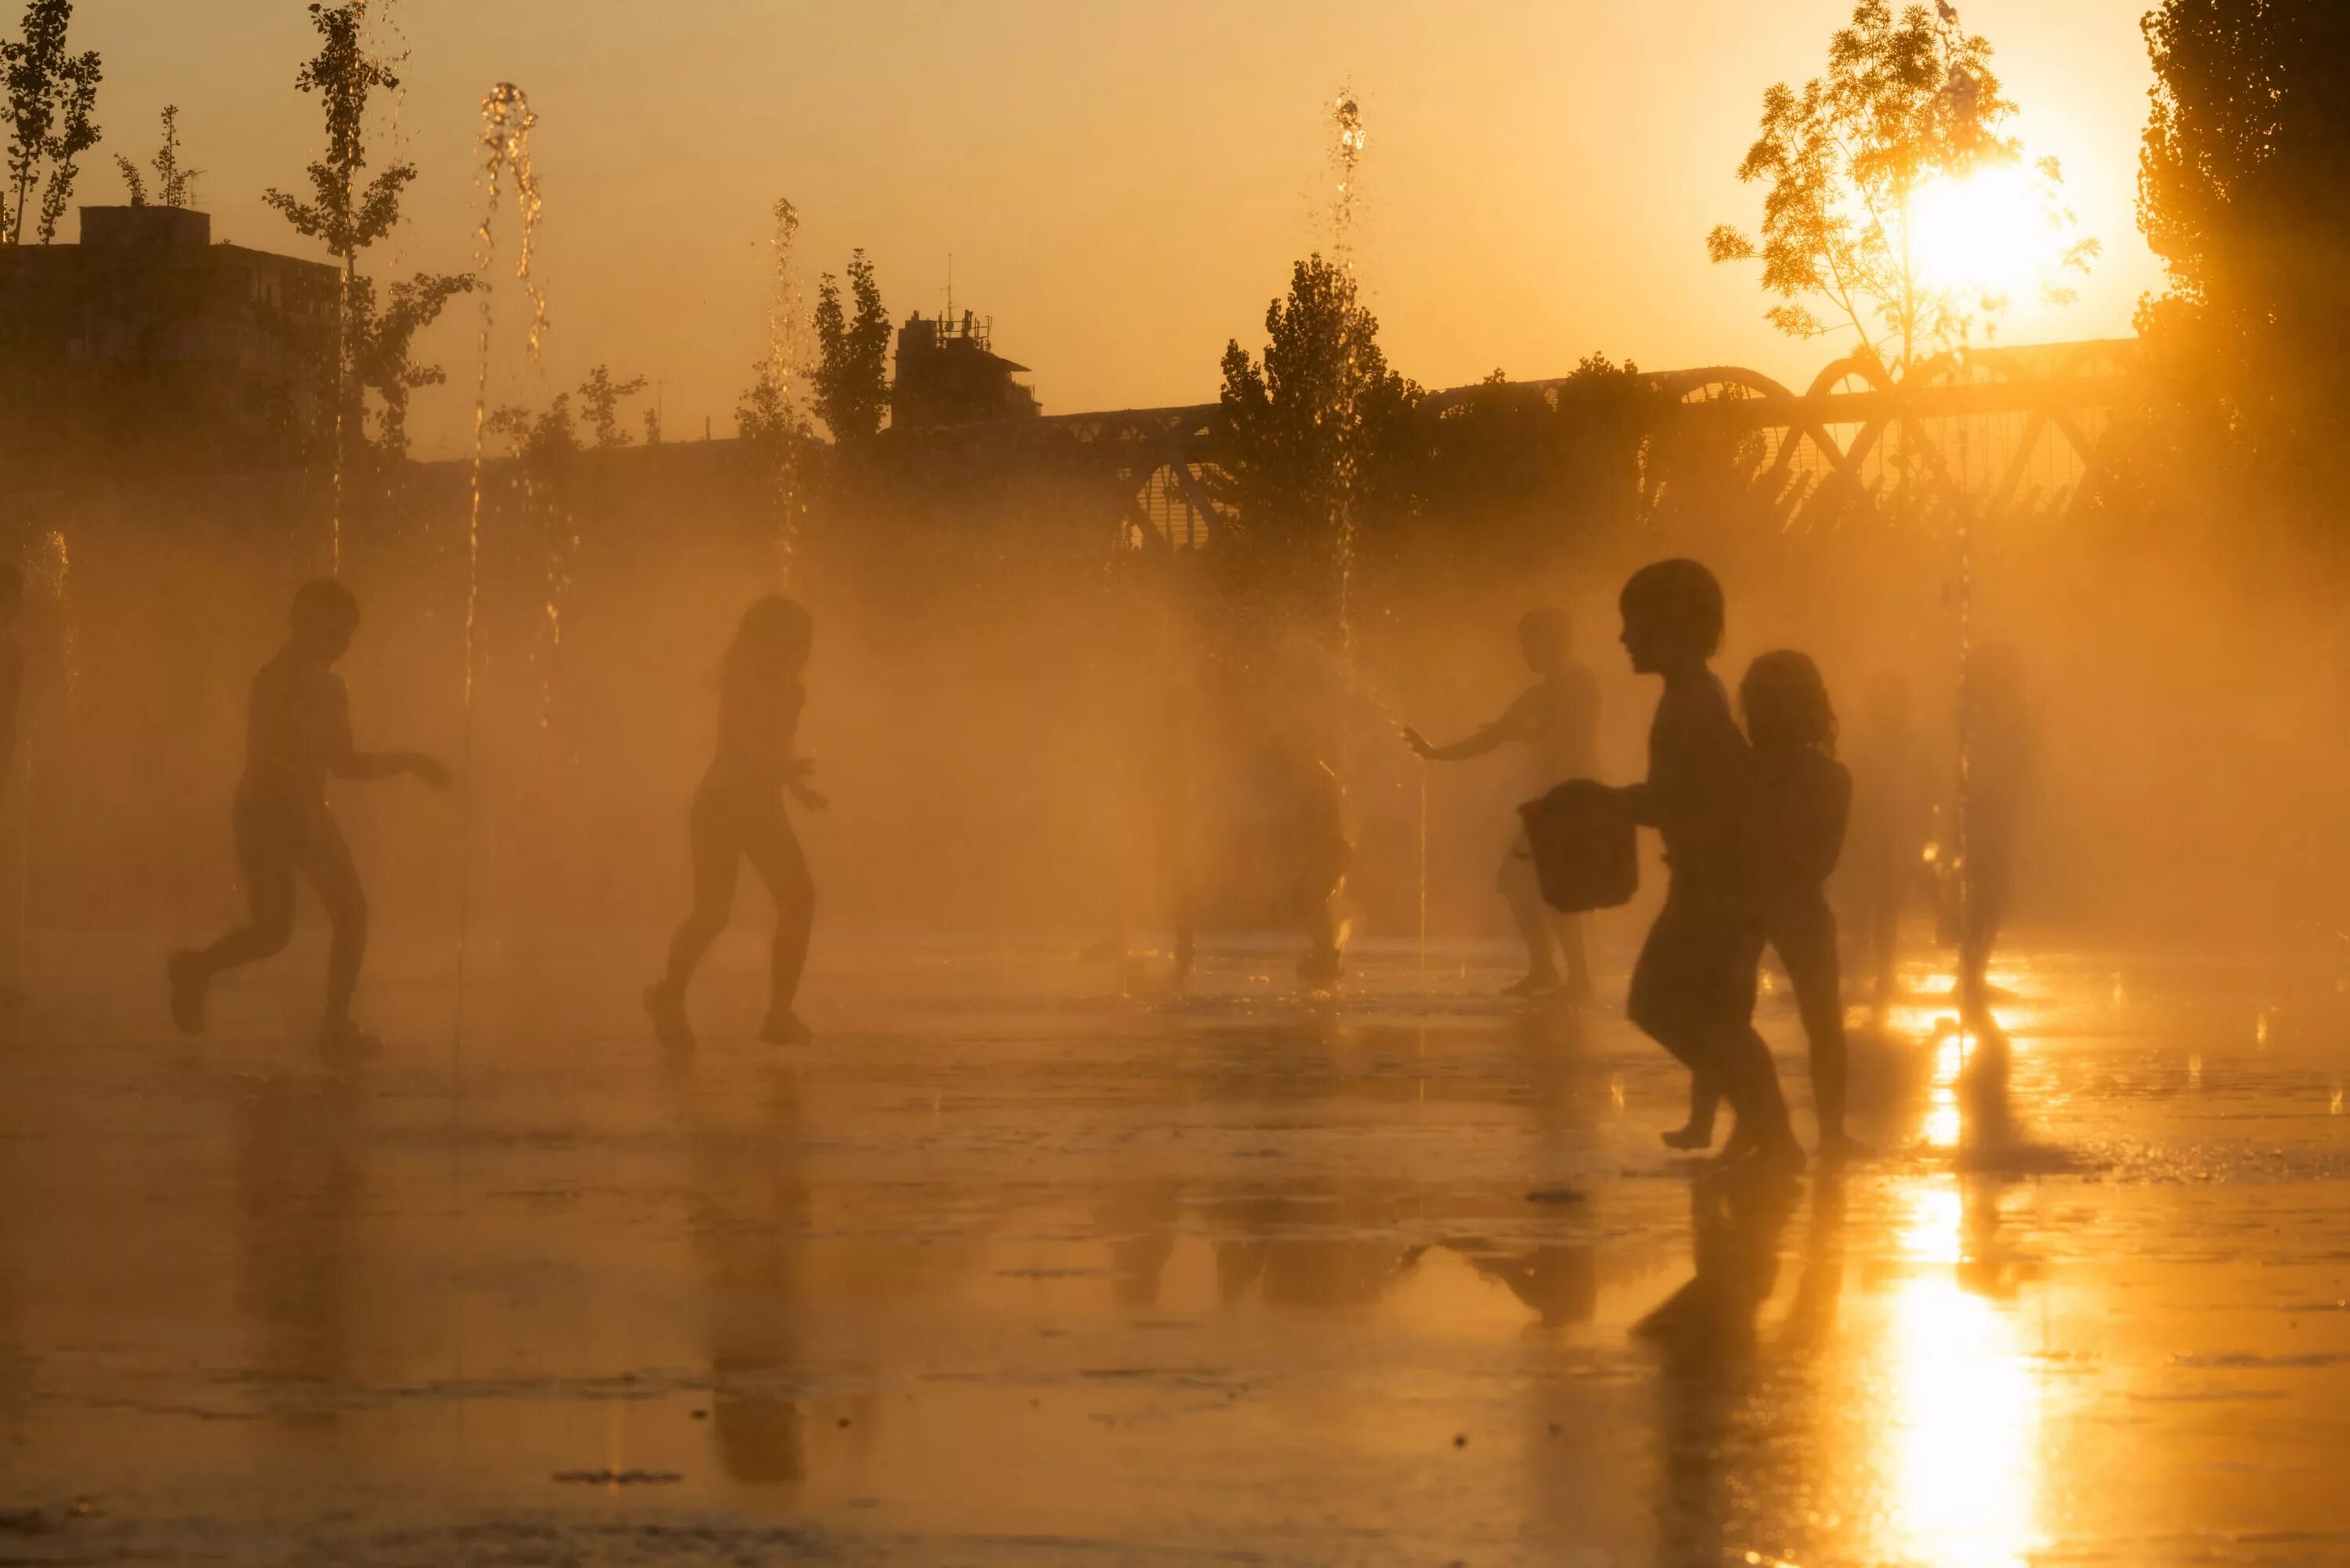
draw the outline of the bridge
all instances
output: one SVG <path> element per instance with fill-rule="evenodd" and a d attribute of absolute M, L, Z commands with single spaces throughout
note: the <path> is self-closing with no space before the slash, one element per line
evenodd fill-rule
<path fill-rule="evenodd" d="M 2100 450 L 2116 410 L 2126 401 L 2138 357 L 2135 339 L 1976 348 L 1931 357 L 1898 381 L 1873 355 L 1851 355 L 1828 365 L 1800 392 L 1752 369 L 1718 365 L 1645 376 L 1662 408 L 1643 453 L 1644 502 L 1667 483 L 1679 444 L 1709 441 L 1735 465 L 1784 527 L 1807 528 L 1901 507 L 1928 512 L 1963 497 L 1989 512 L 2066 512 L 2094 496 L 2102 471 Z M 1203 548 L 1225 523 L 1205 476 L 1217 462 L 1222 411 L 1211 404 L 1050 416 L 932 432 L 926 440 L 1070 467 L 1098 484 L 1122 546 L 1140 550 Z M 1422 407 L 1440 413 L 1492 389 L 1476 385 L 1429 392 Z M 1567 378 L 1510 384 L 1555 401 Z"/>

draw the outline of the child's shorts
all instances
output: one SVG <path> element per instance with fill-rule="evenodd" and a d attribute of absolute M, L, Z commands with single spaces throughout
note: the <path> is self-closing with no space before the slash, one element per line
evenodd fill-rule
<path fill-rule="evenodd" d="M 1693 1029 L 1742 1028 L 1750 1025 L 1757 997 L 1758 970 L 1764 937 L 1760 913 L 1732 903 L 1669 895 L 1650 930 L 1632 973 L 1627 1014 L 1639 1027 L 1660 1037 Z"/>

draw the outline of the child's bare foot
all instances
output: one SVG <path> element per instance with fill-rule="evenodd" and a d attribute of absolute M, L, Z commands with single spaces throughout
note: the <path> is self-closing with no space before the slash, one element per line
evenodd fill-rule
<path fill-rule="evenodd" d="M 1664 1132 L 1660 1136 L 1665 1146 L 1673 1149 L 1690 1151 L 1703 1150 L 1711 1147 L 1712 1136 L 1711 1126 L 1701 1126 L 1692 1123 L 1679 1128 Z"/>
<path fill-rule="evenodd" d="M 1528 997 L 1551 994 L 1561 988 L 1561 980 L 1555 971 L 1544 968 L 1531 970 L 1524 977 L 1503 989 L 1501 993 L 1507 996 Z"/>
<path fill-rule="evenodd" d="M 205 1003 L 210 976 L 203 966 L 201 955 L 192 950 L 182 950 L 172 952 L 167 961 L 167 971 L 171 990 L 171 1012 L 174 1023 L 182 1033 L 193 1036 L 203 1033 L 205 1026 Z"/>
<path fill-rule="evenodd" d="M 815 1038 L 813 1031 L 788 1008 L 770 1013 L 761 1025 L 760 1037 L 764 1042 L 782 1045 L 810 1044 Z"/>
<path fill-rule="evenodd" d="M 648 986 L 643 992 L 643 1003 L 660 1043 L 671 1049 L 687 1050 L 693 1048 L 694 1039 L 683 1005 L 683 995 L 663 980 Z"/>

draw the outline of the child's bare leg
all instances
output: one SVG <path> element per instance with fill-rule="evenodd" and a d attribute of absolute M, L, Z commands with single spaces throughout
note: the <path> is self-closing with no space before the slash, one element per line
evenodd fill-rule
<path fill-rule="evenodd" d="M 293 846 L 296 838 L 289 826 L 241 802 L 233 819 L 239 870 L 248 898 L 248 920 L 201 951 L 184 950 L 172 953 L 167 966 L 174 1022 L 184 1033 L 202 1033 L 210 983 L 219 973 L 276 955 L 289 943 L 294 925 L 296 867 Z"/>
<path fill-rule="evenodd" d="M 315 825 L 304 847 L 303 869 L 317 893 L 328 917 L 331 933 L 326 1004 L 321 1033 L 322 1044 L 339 1046 L 371 1044 L 352 1020 L 351 1005 L 364 958 L 368 936 L 369 912 L 363 888 L 338 827 L 328 819 Z"/>

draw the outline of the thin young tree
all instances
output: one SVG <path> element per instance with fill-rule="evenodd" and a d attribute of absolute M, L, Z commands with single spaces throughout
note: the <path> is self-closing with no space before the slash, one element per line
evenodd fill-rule
<path fill-rule="evenodd" d="M 840 444 L 853 445 L 870 441 L 879 431 L 890 404 L 886 359 L 893 329 L 879 292 L 873 265 L 861 248 L 854 251 L 847 270 L 856 309 L 852 318 L 846 309 L 837 278 L 832 274 L 822 275 L 815 316 L 820 358 L 811 379 L 815 410 Z"/>
<path fill-rule="evenodd" d="M 640 375 L 623 381 L 615 381 L 606 365 L 598 364 L 578 389 L 585 415 L 596 449 L 608 450 L 629 445 L 631 438 L 621 425 L 619 410 L 623 400 L 640 395 L 650 385 L 647 378 Z"/>
<path fill-rule="evenodd" d="M 42 191 L 36 228 L 41 244 L 52 244 L 78 175 L 78 157 L 98 142 L 101 132 L 91 118 L 103 71 L 98 52 L 70 53 L 67 42 L 72 14 L 72 0 L 28 0 L 20 37 L 0 43 L 0 68 L 7 92 L 10 140 L 6 151 L 7 187 L 0 195 L 5 223 L 0 243 L 22 244 L 27 205 L 36 188 Z"/>
<path fill-rule="evenodd" d="M 1781 82 L 1764 93 L 1759 134 L 1738 168 L 1740 181 L 1765 186 L 1759 239 L 1726 223 L 1711 231 L 1707 249 L 1715 263 L 1761 262 L 1763 290 L 1777 299 L 1766 317 L 1787 335 L 1805 339 L 1845 331 L 1901 373 L 1936 349 L 1966 340 L 1973 323 L 2005 307 L 1999 296 L 1969 296 L 1937 280 L 1918 250 L 1917 198 L 1929 183 L 2022 161 L 2022 145 L 2000 129 L 2017 112 L 1990 67 L 1990 41 L 1965 30 L 1949 0 L 1893 9 L 1887 0 L 1863 0 L 1830 41 L 1826 72 L 1797 90 Z M 2051 217 L 2061 229 L 2070 221 L 2053 193 L 2061 172 L 2052 159 L 2037 164 Z M 2085 269 L 2096 242 L 2077 239 L 2058 256 L 2052 273 Z M 2066 298 L 2061 275 L 2043 279 L 2043 294 Z"/>
<path fill-rule="evenodd" d="M 157 194 L 165 208 L 181 209 L 193 205 L 193 184 L 202 171 L 182 165 L 180 160 L 180 142 L 176 126 L 177 106 L 166 105 L 161 111 L 161 142 L 152 162 L 158 179 Z M 115 161 L 126 185 L 132 207 L 148 205 L 148 189 L 143 172 L 129 157 L 118 154 Z"/>
<path fill-rule="evenodd" d="M 363 181 L 367 166 L 366 112 L 369 97 L 376 89 L 396 90 L 400 82 L 384 62 L 368 53 L 362 33 L 366 0 L 348 0 L 338 5 L 313 3 L 308 9 L 321 45 L 317 53 L 298 70 L 295 85 L 305 93 L 317 93 L 322 102 L 327 140 L 325 154 L 307 167 L 313 198 L 307 202 L 272 186 L 263 199 L 305 237 L 320 242 L 341 266 L 343 288 L 338 324 L 336 407 L 338 441 L 349 441 L 361 422 L 363 394 L 352 376 L 353 338 L 349 316 L 359 253 L 390 233 L 399 221 L 400 194 L 418 171 L 412 164 L 395 164 Z"/>
<path fill-rule="evenodd" d="M 451 297 L 475 290 L 480 281 L 473 273 L 440 275 L 421 273 L 391 286 L 387 302 L 379 313 L 373 280 L 362 277 L 352 282 L 348 331 L 352 379 L 358 389 L 375 392 L 380 407 L 373 445 L 377 455 L 394 463 L 406 457 L 409 450 L 407 413 L 413 390 L 445 383 L 445 372 L 439 365 L 416 363 L 411 354 L 415 335 L 436 319 Z"/>

